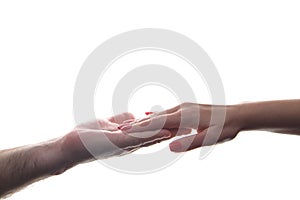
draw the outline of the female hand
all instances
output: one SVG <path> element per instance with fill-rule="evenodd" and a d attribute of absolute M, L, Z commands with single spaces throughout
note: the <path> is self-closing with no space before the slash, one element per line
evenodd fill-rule
<path fill-rule="evenodd" d="M 238 106 L 225 106 L 205 105 L 190 103 L 184 103 L 173 108 L 157 113 L 155 113 L 143 119 L 120 125 L 119 129 L 127 133 L 165 129 L 171 130 L 175 128 L 180 130 L 185 129 L 197 129 L 197 134 L 184 137 L 174 141 L 169 145 L 171 150 L 175 152 L 182 152 L 194 149 L 203 146 L 212 145 L 223 141 L 232 139 L 237 135 L 241 128 L 238 116 Z"/>

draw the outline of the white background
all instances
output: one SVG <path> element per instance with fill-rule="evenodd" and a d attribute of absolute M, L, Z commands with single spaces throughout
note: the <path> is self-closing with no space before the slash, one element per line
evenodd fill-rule
<path fill-rule="evenodd" d="M 299 98 L 300 34 L 300 6 L 297 1 L 173 1 L 111 1 L 93 1 L 52 1 L 45 3 L 38 1 L 1 1 L 0 6 L 0 125 L 0 149 L 4 149 L 46 140 L 66 134 L 75 125 L 73 117 L 73 90 L 77 75 L 86 57 L 100 44 L 114 35 L 134 29 L 151 27 L 169 29 L 183 34 L 197 42 L 211 57 L 218 69 L 224 85 L 227 103 L 232 104 L 249 101 Z M 142 199 L 224 199 L 250 199 L 257 198 L 280 199 L 299 199 L 299 167 L 300 137 L 254 131 L 242 133 L 233 141 L 217 146 L 211 154 L 203 160 L 199 160 L 199 149 L 187 153 L 178 162 L 159 172 L 143 175 L 129 175 L 114 171 L 96 162 L 75 167 L 62 175 L 39 182 L 14 195 L 11 199 Z M 152 102 L 169 108 L 177 103 L 173 95 L 160 87 L 161 100 L 155 97 L 155 88 L 145 88 L 137 92 L 128 107 L 139 115 L 151 108 Z M 198 103 L 209 102 L 206 90 L 199 86 L 200 99 Z M 100 109 L 101 105 L 95 103 L 96 111 L 98 117 L 107 117 L 110 111 Z M 143 98 L 145 91 L 153 93 L 152 98 Z M 163 56 L 154 56 L 157 62 L 165 62 Z M 107 98 L 105 94 L 97 94 L 95 99 Z M 161 145 L 168 145 L 168 141 Z"/>

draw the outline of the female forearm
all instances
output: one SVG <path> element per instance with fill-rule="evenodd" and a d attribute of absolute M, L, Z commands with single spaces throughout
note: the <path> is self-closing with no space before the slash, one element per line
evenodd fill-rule
<path fill-rule="evenodd" d="M 241 125 L 241 130 L 263 130 L 282 133 L 295 134 L 300 135 L 300 100 L 279 100 L 277 101 L 269 101 L 263 102 L 247 103 L 238 105 L 238 114 Z"/>

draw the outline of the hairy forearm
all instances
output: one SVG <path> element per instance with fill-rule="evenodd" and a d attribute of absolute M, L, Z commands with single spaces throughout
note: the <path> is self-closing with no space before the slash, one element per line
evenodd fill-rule
<path fill-rule="evenodd" d="M 281 100 L 279 101 L 269 101 L 263 102 L 247 103 L 238 105 L 239 119 L 241 123 L 241 130 L 263 130 L 282 133 L 295 134 L 300 135 L 300 100 Z"/>
<path fill-rule="evenodd" d="M 4 196 L 9 195 L 34 182 L 45 178 L 54 175 L 59 174 L 63 172 L 67 169 L 71 167 L 74 163 L 70 163 L 66 158 L 65 152 L 62 151 L 62 139 L 56 139 L 39 144 L 27 146 L 6 150 L 0 151 L 0 197 Z"/>

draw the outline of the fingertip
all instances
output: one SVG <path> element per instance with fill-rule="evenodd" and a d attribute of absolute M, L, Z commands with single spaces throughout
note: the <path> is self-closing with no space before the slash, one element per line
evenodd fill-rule
<path fill-rule="evenodd" d="M 120 130 L 125 126 L 127 125 L 125 124 L 120 124 L 117 128 Z"/>
<path fill-rule="evenodd" d="M 145 112 L 145 115 L 150 115 L 154 113 L 155 112 Z"/>
<path fill-rule="evenodd" d="M 162 130 L 165 131 L 164 136 L 167 138 L 171 138 L 172 137 L 172 133 L 168 130 Z"/>
<path fill-rule="evenodd" d="M 124 124 L 126 125 L 121 125 L 117 128 L 119 129 L 121 129 L 119 130 L 126 132 L 124 131 L 129 131 L 132 127 L 132 125 L 128 124 Z"/>
<path fill-rule="evenodd" d="M 182 144 L 180 142 L 176 141 L 175 141 L 169 144 L 170 151 L 171 150 L 173 152 L 182 152 Z"/>
<path fill-rule="evenodd" d="M 158 139 L 168 139 L 172 137 L 172 133 L 168 130 L 164 130 L 165 129 L 158 131 L 159 132 L 153 131 L 157 133 L 152 137 L 154 137 Z M 152 130 L 151 132 L 153 132 Z"/>

